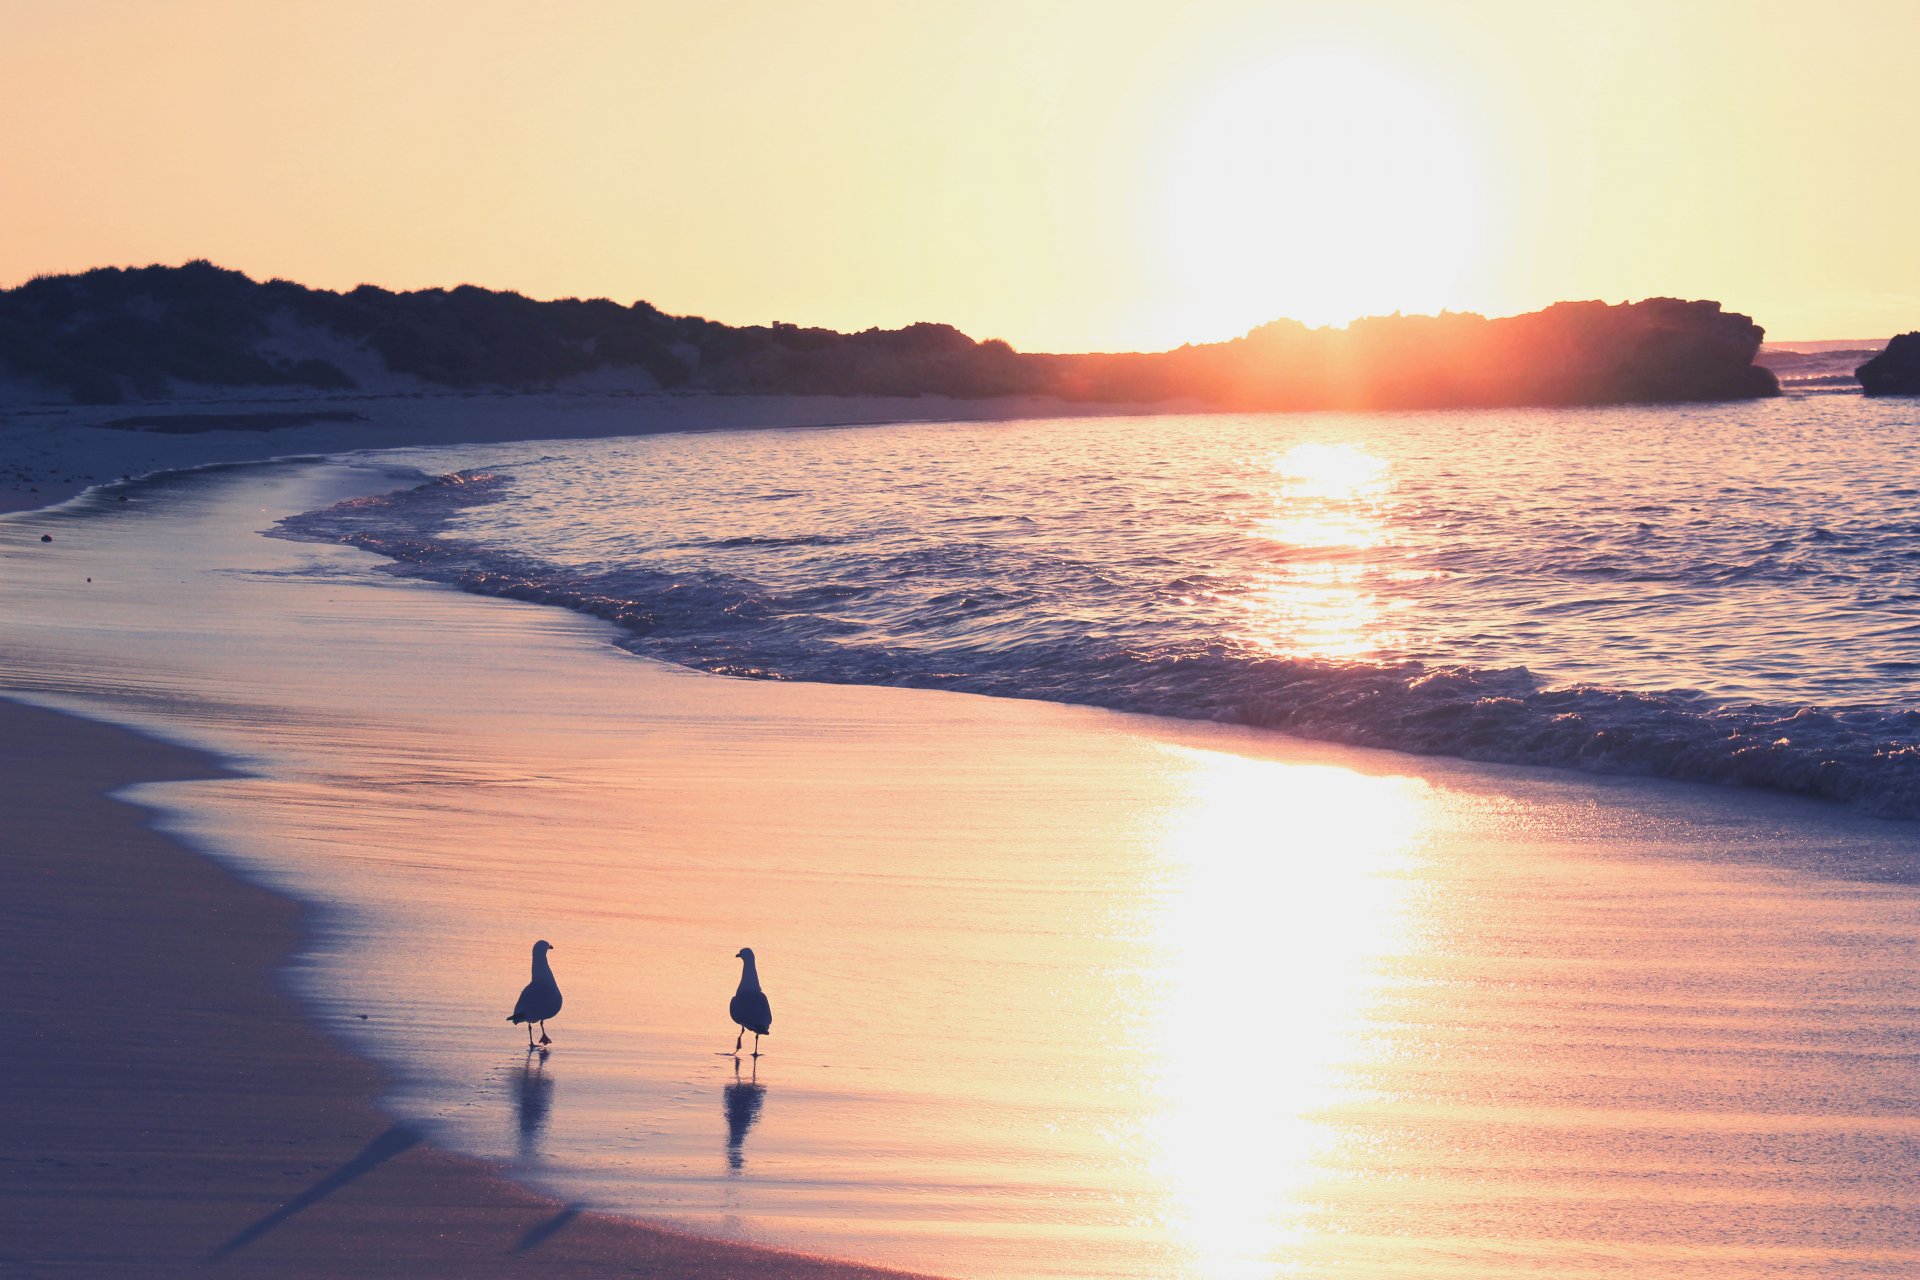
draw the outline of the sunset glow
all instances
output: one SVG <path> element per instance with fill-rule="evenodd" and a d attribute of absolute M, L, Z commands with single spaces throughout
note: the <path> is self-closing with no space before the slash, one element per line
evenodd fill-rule
<path fill-rule="evenodd" d="M 1808 1280 L 1920 1278 L 1920 487 L 1920 174 L 1909 145 L 1920 0 L 968 0 L 568 0 L 0 0 L 0 949 L 22 1074 L 0 1171 L 0 1265 L 39 1274 L 501 1280 L 622 1272 L 664 1280 Z"/>
<path fill-rule="evenodd" d="M 1335 324 L 1360 314 L 1452 308 L 1511 315 L 1565 298 L 1711 297 L 1757 318 L 1775 338 L 1886 336 L 1919 307 L 1920 249 L 1906 227 L 1920 178 L 1890 159 L 1883 102 L 1904 100 L 1920 7 L 1860 2 L 1805 11 L 1745 4 L 1255 3 L 914 6 L 736 4 L 719 13 L 662 4 L 584 3 L 536 13 L 507 4 L 208 3 L 14 6 L 0 50 L 0 284 L 47 272 L 205 257 L 241 270 L 335 288 L 482 285 L 540 296 L 608 296 L 739 324 L 780 320 L 852 330 L 935 320 L 1030 350 L 1151 349 L 1227 338 L 1279 316 Z M 1845 57 L 1806 56 L 1830 39 Z"/>
<path fill-rule="evenodd" d="M 1454 304 L 1475 279 L 1484 247 L 1486 182 L 1466 124 L 1443 94 L 1372 56 L 1347 50 L 1309 50 L 1243 68 L 1206 90 L 1176 133 L 1164 189 L 1168 247 L 1193 330 L 1243 330 L 1275 318 L 1274 299 L 1287 298 L 1285 316 L 1313 324 L 1342 324 L 1361 315 L 1404 311 L 1435 312 Z"/>

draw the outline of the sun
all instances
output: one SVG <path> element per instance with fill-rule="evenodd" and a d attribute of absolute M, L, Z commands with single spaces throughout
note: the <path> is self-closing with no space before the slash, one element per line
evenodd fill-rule
<path fill-rule="evenodd" d="M 1457 308 L 1484 250 L 1486 214 L 1485 185 L 1471 130 L 1449 95 L 1410 71 L 1365 53 L 1346 50 L 1300 51 L 1211 84 L 1170 127 L 1162 220 L 1168 264 L 1188 332 L 1226 337 L 1280 316 L 1319 324 L 1341 324 L 1361 315 Z"/>

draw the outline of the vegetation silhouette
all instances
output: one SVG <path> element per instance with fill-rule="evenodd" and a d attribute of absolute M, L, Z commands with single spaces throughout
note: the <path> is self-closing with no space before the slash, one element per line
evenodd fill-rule
<path fill-rule="evenodd" d="M 163 398 L 185 387 L 246 387 L 348 391 L 360 380 L 314 350 L 353 352 L 387 372 L 445 388 L 547 388 L 607 370 L 641 389 L 820 395 L 954 396 L 1051 395 L 1071 400 L 1146 404 L 1173 401 L 1238 410 L 1351 409 L 1601 403 L 1746 398 L 1777 393 L 1774 374 L 1753 364 L 1765 331 L 1715 302 L 1657 298 L 1635 303 L 1567 302 L 1521 316 L 1493 320 L 1471 313 L 1367 318 L 1340 330 L 1278 320 L 1234 340 L 1156 353 L 1029 354 L 931 322 L 851 333 L 783 324 L 738 327 L 605 299 L 543 301 L 473 286 L 400 292 L 367 285 L 342 293 L 243 275 L 199 260 L 177 267 L 103 268 L 76 275 L 38 277 L 0 295 L 0 361 L 12 374 L 86 404 Z"/>

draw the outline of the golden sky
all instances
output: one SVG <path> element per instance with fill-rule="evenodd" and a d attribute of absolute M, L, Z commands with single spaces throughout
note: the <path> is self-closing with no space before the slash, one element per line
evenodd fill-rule
<path fill-rule="evenodd" d="M 0 284 L 41 272 L 202 258 L 326 287 L 479 284 L 540 296 L 605 296 L 736 323 L 792 322 L 851 329 L 935 319 L 1030 350 L 1142 349 L 1221 339 L 1282 315 L 1322 324 L 1396 310 L 1513 313 L 1565 298 L 1712 297 L 1758 318 L 1773 338 L 1882 337 L 1920 324 L 1920 166 L 1913 163 L 1920 1 L 1854 2 L 1291 0 L 717 1 L 703 4 L 568 0 L 126 2 L 0 0 Z"/>

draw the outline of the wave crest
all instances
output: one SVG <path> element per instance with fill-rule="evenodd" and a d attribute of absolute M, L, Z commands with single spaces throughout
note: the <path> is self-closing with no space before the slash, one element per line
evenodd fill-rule
<path fill-rule="evenodd" d="M 614 624 L 625 649 L 702 670 L 741 677 L 944 689 L 1258 726 L 1325 741 L 1484 761 L 1750 787 L 1850 803 L 1885 817 L 1920 817 L 1920 712 L 1725 702 L 1691 690 L 1635 691 L 1588 685 L 1545 687 L 1529 669 L 1280 658 L 1228 640 L 1149 646 L 1120 643 L 1067 620 L 1036 616 L 984 628 L 975 623 L 1007 599 L 991 586 L 934 598 L 943 612 L 937 643 L 816 612 L 823 603 L 861 594 L 859 584 L 823 583 L 783 594 L 719 569 L 669 573 L 634 566 L 570 567 L 444 534 L 463 510 L 502 497 L 507 478 L 475 471 L 448 476 L 400 493 L 353 501 L 282 520 L 276 532 L 292 538 L 349 544 L 389 558 L 390 570 L 481 594 L 567 608 Z"/>

